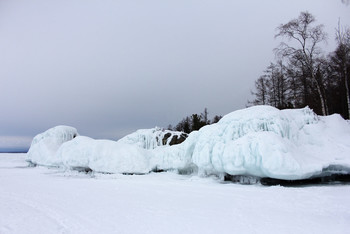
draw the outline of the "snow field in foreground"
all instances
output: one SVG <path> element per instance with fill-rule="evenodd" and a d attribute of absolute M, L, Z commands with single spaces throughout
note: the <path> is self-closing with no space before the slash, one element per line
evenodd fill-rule
<path fill-rule="evenodd" d="M 212 178 L 200 178 L 196 176 L 181 176 L 174 173 L 152 173 L 148 175 L 95 174 L 86 174 L 54 168 L 37 167 L 29 168 L 25 162 L 25 154 L 0 154 L 0 234 L 33 233 L 37 234 L 58 233 L 172 233 L 310 233 L 347 233 L 350 227 L 350 185 L 321 186 L 290 188 L 276 186 L 266 187 L 255 185 L 247 186 L 235 184 L 224 184 Z"/>

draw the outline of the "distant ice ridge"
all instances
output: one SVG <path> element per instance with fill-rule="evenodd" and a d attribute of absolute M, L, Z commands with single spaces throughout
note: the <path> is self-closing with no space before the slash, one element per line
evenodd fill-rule
<path fill-rule="evenodd" d="M 322 117 L 315 114 L 308 108 L 289 110 L 281 110 L 268 106 L 256 106 L 230 113 L 222 118 L 218 123 L 206 126 L 197 131 L 191 133 L 183 143 L 175 145 L 170 144 L 170 135 L 179 137 L 182 133 L 165 131 L 158 128 L 140 130 L 125 137 L 117 142 L 106 140 L 95 140 L 87 137 L 79 136 L 74 128 L 60 126 L 49 130 L 35 137 L 28 153 L 28 161 L 38 164 L 60 166 L 70 168 L 88 168 L 95 171 L 114 173 L 147 173 L 153 170 L 164 170 L 197 171 L 202 175 L 220 175 L 266 177 L 289 180 L 305 179 L 311 177 L 320 176 L 324 173 L 350 173 L 350 125 L 338 115 Z"/>

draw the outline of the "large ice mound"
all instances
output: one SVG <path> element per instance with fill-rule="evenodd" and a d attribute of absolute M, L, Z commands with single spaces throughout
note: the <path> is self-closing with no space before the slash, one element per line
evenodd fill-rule
<path fill-rule="evenodd" d="M 61 164 L 60 160 L 56 157 L 56 153 L 63 143 L 71 140 L 79 135 L 76 129 L 72 127 L 66 126 L 57 126 L 50 129 L 40 134 L 36 135 L 33 139 L 29 150 L 27 154 L 27 158 L 33 163 L 38 164 L 50 166 L 55 166 Z"/>
<path fill-rule="evenodd" d="M 206 126 L 197 131 L 191 133 L 183 143 L 175 145 L 170 144 L 170 139 L 169 133 L 157 128 L 145 130 L 140 130 L 125 137 L 118 141 L 96 140 L 86 137 L 79 136 L 74 128 L 64 127 L 57 127 L 35 137 L 28 153 L 28 160 L 36 164 L 61 166 L 71 168 L 88 168 L 95 171 L 114 173 L 146 173 L 156 170 L 168 170 L 172 169 L 197 171 L 202 175 L 217 175 L 265 177 L 288 180 L 299 180 L 333 174 L 350 174 L 350 125 L 338 115 L 322 117 L 315 114 L 308 108 L 289 110 L 281 110 L 268 106 L 256 106 L 230 113 L 222 118 L 218 123 Z M 170 135 L 179 137 L 182 133 L 175 132 Z"/>
<path fill-rule="evenodd" d="M 85 171 L 92 171 L 112 173 L 144 174 L 153 171 L 159 171 L 186 168 L 190 163 L 190 158 L 184 156 L 182 146 L 173 144 L 179 141 L 183 141 L 188 134 L 179 132 L 159 129 L 161 128 L 145 129 L 139 130 L 126 136 L 118 141 L 106 140 L 97 140 L 83 136 L 79 136 L 75 128 L 64 126 L 57 126 L 35 136 L 27 156 L 27 161 L 33 164 L 40 165 L 64 167 L 70 169 L 75 169 Z M 171 147 L 171 151 L 166 149 Z"/>
<path fill-rule="evenodd" d="M 342 165 L 350 169 L 350 126 L 338 115 L 320 117 L 316 115 L 308 108 L 293 110 L 280 110 L 267 106 L 257 106 L 233 112 L 225 116 L 218 123 L 200 129 L 196 137 L 189 137 L 193 148 L 192 160 L 198 167 L 201 174 L 211 174 L 226 173 L 232 175 L 247 175 L 292 180 L 309 178 L 313 176 L 321 175 L 329 165 Z"/>

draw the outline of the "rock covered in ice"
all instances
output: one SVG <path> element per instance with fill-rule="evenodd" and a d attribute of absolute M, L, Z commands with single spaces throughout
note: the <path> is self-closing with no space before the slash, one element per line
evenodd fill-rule
<path fill-rule="evenodd" d="M 118 141 L 123 143 L 136 145 L 142 148 L 147 149 L 154 149 L 161 146 L 169 146 L 178 144 L 182 143 L 186 139 L 188 135 L 187 134 L 182 132 L 176 131 L 165 130 L 158 127 L 154 127 L 156 128 L 148 129 L 141 129 L 124 137 Z"/>
<path fill-rule="evenodd" d="M 203 127 L 193 138 L 190 134 L 187 143 L 193 146 L 192 160 L 198 167 L 201 174 L 215 174 L 226 173 L 232 175 L 250 175 L 260 177 L 267 177 L 291 180 L 308 178 L 322 174 L 324 169 L 332 165 L 343 165 L 350 168 L 350 126 L 338 115 L 323 117 L 318 117 L 308 108 L 293 110 L 285 110 L 281 111 L 275 108 L 267 106 L 257 106 L 233 112 L 225 116 L 216 124 Z"/>
<path fill-rule="evenodd" d="M 183 170 L 188 168 L 192 166 L 191 161 L 191 155 L 189 154 L 185 154 L 185 149 L 184 145 L 180 144 L 181 145 L 175 145 L 167 147 L 159 147 L 148 151 L 150 155 L 150 164 L 152 165 L 152 169 L 153 171 L 162 170 Z"/>
<path fill-rule="evenodd" d="M 61 162 L 61 164 L 67 168 L 75 169 L 80 168 L 84 168 L 98 172 L 111 173 L 119 173 L 142 174 L 150 172 L 152 169 L 149 160 L 149 155 L 147 151 L 136 146 L 109 140 L 97 140 L 87 137 L 79 136 L 74 139 L 63 144 L 58 150 L 55 157 Z"/>
<path fill-rule="evenodd" d="M 27 161 L 34 164 L 50 166 L 59 166 L 67 168 L 88 171 L 92 170 L 96 172 L 141 174 L 148 173 L 151 171 L 184 168 L 190 163 L 190 157 L 183 155 L 183 148 L 177 145 L 169 146 L 173 138 L 181 137 L 181 132 L 175 132 L 158 129 L 145 129 L 129 135 L 118 141 L 104 140 L 97 140 L 83 136 L 79 136 L 75 128 L 64 126 L 58 126 L 38 135 L 34 138 L 30 149 L 27 155 Z"/>
<path fill-rule="evenodd" d="M 76 129 L 72 127 L 66 126 L 57 126 L 42 133 L 35 136 L 32 141 L 31 146 L 27 154 L 27 159 L 33 163 L 38 164 L 44 165 L 53 166 L 60 164 L 55 155 L 57 151 L 63 143 L 71 140 L 79 135 Z"/>
<path fill-rule="evenodd" d="M 35 137 L 28 153 L 28 159 L 34 163 L 45 165 L 57 165 L 72 168 L 87 168 L 95 171 L 115 173 L 147 173 L 153 170 L 168 170 L 173 169 L 198 171 L 202 175 L 214 174 L 219 175 L 229 175 L 233 178 L 242 178 L 238 176 L 251 176 L 255 178 L 265 177 L 288 180 L 295 180 L 337 173 L 345 173 L 350 174 L 350 125 L 338 115 L 322 117 L 316 115 L 308 108 L 289 110 L 280 110 L 267 106 L 257 106 L 233 112 L 223 117 L 218 123 L 205 126 L 198 131 L 193 131 L 183 143 L 172 146 L 170 136 L 181 136 L 181 133 L 173 133 L 168 137 L 166 137 L 169 132 L 157 128 L 140 130 L 125 137 L 117 142 L 106 140 L 96 140 L 86 137 L 79 136 L 74 128 L 61 126 L 53 128 Z"/>
<path fill-rule="evenodd" d="M 149 156 L 149 161 L 150 169 L 155 171 L 160 170 L 169 170 L 173 169 L 186 168 L 190 164 L 191 160 L 191 155 L 184 155 L 184 148 L 180 143 L 184 142 L 188 135 L 184 132 L 165 130 L 157 127 L 150 129 L 140 129 L 135 132 L 128 135 L 118 140 L 118 143 L 122 143 L 128 145 L 136 146 L 147 151 L 145 151 Z"/>

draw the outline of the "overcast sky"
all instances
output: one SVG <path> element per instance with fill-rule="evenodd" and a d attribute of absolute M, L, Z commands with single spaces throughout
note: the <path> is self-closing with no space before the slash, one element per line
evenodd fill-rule
<path fill-rule="evenodd" d="M 105 0 L 101 1 L 77 0 L 0 0 L 0 146 L 29 145 L 31 138 L 35 135 L 57 125 L 69 125 L 77 128 L 80 134 L 96 138 L 117 139 L 140 128 L 165 127 L 169 124 L 174 125 L 187 115 L 201 112 L 207 106 L 211 118 L 216 114 L 223 115 L 235 110 L 244 108 L 250 96 L 250 90 L 254 88 L 254 82 L 274 58 L 273 50 L 279 43 L 274 37 L 278 25 L 297 17 L 301 11 L 307 10 L 315 16 L 318 23 L 322 23 L 329 34 L 328 44 L 323 47 L 329 51 L 334 50 L 334 30 L 340 17 L 343 24 L 350 25 L 350 6 L 343 5 L 340 0 L 295 0 L 291 1 L 269 0 L 238 1 L 228 0 L 137 0 L 129 1 Z"/>

